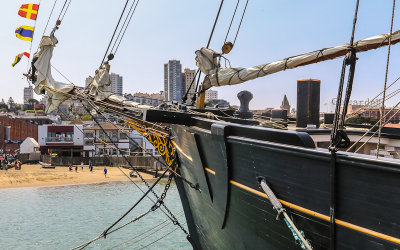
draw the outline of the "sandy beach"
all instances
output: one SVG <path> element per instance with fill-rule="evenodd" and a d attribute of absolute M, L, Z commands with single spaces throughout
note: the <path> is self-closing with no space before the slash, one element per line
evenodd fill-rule
<path fill-rule="evenodd" d="M 90 172 L 88 166 L 84 166 L 84 171 L 79 165 L 77 173 L 73 167 L 73 171 L 69 171 L 68 167 L 57 167 L 54 169 L 44 169 L 39 165 L 22 165 L 22 170 L 9 169 L 8 171 L 0 170 L 0 189 L 30 187 L 56 186 L 57 185 L 85 184 L 106 182 L 119 181 L 129 181 L 127 177 L 116 167 L 107 167 L 108 172 L 106 177 L 104 176 L 103 167 L 94 167 L 93 172 Z M 143 173 L 142 175 L 147 179 L 150 180 L 154 179 L 152 175 Z M 130 170 L 123 169 L 124 172 L 129 175 Z M 140 181 L 139 177 L 132 180 Z"/>

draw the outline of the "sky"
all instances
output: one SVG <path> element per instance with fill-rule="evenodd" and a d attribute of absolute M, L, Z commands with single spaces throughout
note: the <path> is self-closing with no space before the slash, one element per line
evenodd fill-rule
<path fill-rule="evenodd" d="M 152 93 L 161 91 L 163 87 L 163 64 L 173 59 L 181 60 L 183 68 L 196 69 L 194 51 L 206 46 L 220 2 L 219 0 L 141 0 L 115 58 L 111 63 L 111 71 L 123 76 L 125 93 L 145 92 Z M 250 0 L 234 49 L 227 56 L 233 67 L 249 67 L 275 61 L 288 57 L 349 42 L 351 33 L 355 4 L 356 0 L 332 0 L 328 1 L 308 0 L 297 1 Z M 126 0 L 72 0 L 70 7 L 56 35 L 59 41 L 53 55 L 52 64 L 76 85 L 84 86 L 85 79 L 99 67 Z M 219 97 L 227 100 L 232 104 L 238 104 L 237 93 L 243 90 L 251 91 L 254 97 L 250 105 L 250 109 L 263 109 L 267 107 L 279 107 L 285 93 L 292 107 L 296 107 L 296 79 L 315 78 L 321 80 L 321 111 L 329 111 L 331 107 L 331 100 L 336 97 L 342 62 L 341 58 L 278 73 L 237 85 L 213 88 L 219 92 Z M 2 5 L 0 28 L 1 53 L 0 68 L 2 73 L 0 97 L 6 100 L 11 96 L 18 102 L 22 102 L 23 90 L 29 83 L 21 76 L 27 69 L 27 59 L 23 58 L 21 62 L 12 69 L 11 64 L 17 54 L 30 49 L 30 43 L 16 38 L 14 32 L 21 25 L 35 25 L 35 35 L 31 50 L 36 51 L 55 0 L 41 0 L 37 23 L 17 15 L 20 5 L 27 3 L 39 3 L 39 0 L 6 0 Z M 359 53 L 354 83 L 352 100 L 363 100 L 370 99 L 383 90 L 387 53 L 387 47 L 368 52 Z M 360 1 L 359 13 L 355 38 L 357 40 L 389 32 L 392 7 L 392 1 Z M 220 52 L 237 0 L 225 0 L 210 47 Z M 388 84 L 400 76 L 399 59 L 400 45 L 393 45 L 391 53 Z M 45 34 L 49 34 L 65 0 L 58 0 L 48 28 Z M 232 41 L 240 19 L 238 14 L 228 39 Z M 400 28 L 399 7 L 396 11 L 394 30 Z M 56 80 L 67 82 L 62 76 L 53 71 L 53 76 Z M 239 13 L 243 10 L 245 0 L 240 0 Z M 392 89 L 399 88 L 399 84 Z"/>

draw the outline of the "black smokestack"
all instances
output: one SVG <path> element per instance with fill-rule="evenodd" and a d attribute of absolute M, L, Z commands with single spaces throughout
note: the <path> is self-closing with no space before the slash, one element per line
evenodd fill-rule
<path fill-rule="evenodd" d="M 320 80 L 314 79 L 302 79 L 297 81 L 297 100 L 296 123 L 296 127 L 307 127 L 307 125 L 315 125 L 318 129 L 319 125 L 319 118 L 320 96 Z"/>

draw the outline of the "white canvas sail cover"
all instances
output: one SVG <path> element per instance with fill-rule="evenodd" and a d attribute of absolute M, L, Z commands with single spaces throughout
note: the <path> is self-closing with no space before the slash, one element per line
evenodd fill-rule
<path fill-rule="evenodd" d="M 206 76 L 203 83 L 203 91 L 213 86 L 219 86 L 239 84 L 253 79 L 282 71 L 288 69 L 332 59 L 346 55 L 349 48 L 349 43 L 338 46 L 319 50 L 296 56 L 291 57 L 278 61 L 261 65 L 248 68 L 219 68 L 216 57 L 220 54 L 209 49 L 203 48 L 197 51 L 196 52 L 196 60 L 199 68 Z M 390 34 L 383 34 L 355 42 L 354 46 L 357 52 L 365 51 L 378 48 L 387 45 L 389 40 Z M 400 41 L 400 31 L 396 31 L 392 35 L 391 43 L 394 44 Z"/>
<path fill-rule="evenodd" d="M 52 31 L 50 36 L 43 36 L 39 46 L 40 46 L 39 56 L 37 60 L 34 64 L 37 70 L 37 78 L 34 90 L 36 94 L 41 94 L 46 92 L 48 99 L 48 104 L 46 108 L 46 112 L 49 113 L 57 109 L 60 104 L 70 97 L 67 94 L 73 90 L 74 86 L 71 84 L 67 84 L 55 81 L 52 76 L 51 69 L 51 61 L 53 53 L 54 48 L 58 41 L 54 35 L 54 33 L 57 28 L 56 26 Z"/>

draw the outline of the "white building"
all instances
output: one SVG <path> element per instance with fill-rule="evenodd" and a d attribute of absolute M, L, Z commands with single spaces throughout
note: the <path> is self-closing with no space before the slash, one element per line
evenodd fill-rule
<path fill-rule="evenodd" d="M 21 143 L 20 148 L 20 153 L 22 154 L 26 154 L 39 152 L 40 145 L 38 143 L 34 138 L 28 137 Z"/>
<path fill-rule="evenodd" d="M 133 130 L 116 124 L 110 123 L 103 123 L 100 128 L 99 126 L 95 125 L 84 129 L 84 151 L 87 152 L 89 157 L 100 156 L 106 154 L 110 156 L 130 155 L 129 134 Z M 106 131 L 106 134 L 102 131 Z"/>
<path fill-rule="evenodd" d="M 188 92 L 187 101 L 189 103 L 191 103 L 191 100 L 193 96 L 195 93 L 195 88 L 196 82 L 194 82 L 195 72 L 195 70 L 192 70 L 188 68 L 185 68 L 183 73 L 183 77 L 185 88 L 185 93 Z M 192 81 L 194 83 L 191 85 Z"/>
<path fill-rule="evenodd" d="M 23 99 L 24 103 L 24 104 L 28 104 L 29 99 L 33 99 L 33 90 L 32 86 L 28 86 L 30 87 L 24 87 Z"/>
<path fill-rule="evenodd" d="M 122 96 L 123 94 L 123 77 L 117 74 L 113 73 L 111 73 L 110 76 L 111 83 L 110 87 L 110 91 L 115 94 L 118 95 Z"/>
<path fill-rule="evenodd" d="M 69 124 L 71 125 L 56 125 L 52 124 L 50 125 L 42 125 L 38 126 L 38 142 L 40 146 L 40 151 L 44 154 L 50 153 L 54 154 L 54 153 L 60 156 L 70 156 L 71 154 L 81 156 L 83 151 L 83 125 Z"/>
<path fill-rule="evenodd" d="M 130 143 L 131 155 L 142 156 L 147 156 L 149 155 L 158 156 L 160 155 L 153 145 L 138 132 L 135 130 L 133 130 L 130 135 L 131 141 Z"/>
<path fill-rule="evenodd" d="M 212 90 L 206 90 L 205 94 L 205 98 L 206 102 L 208 100 L 213 100 L 218 99 L 218 91 Z"/>

